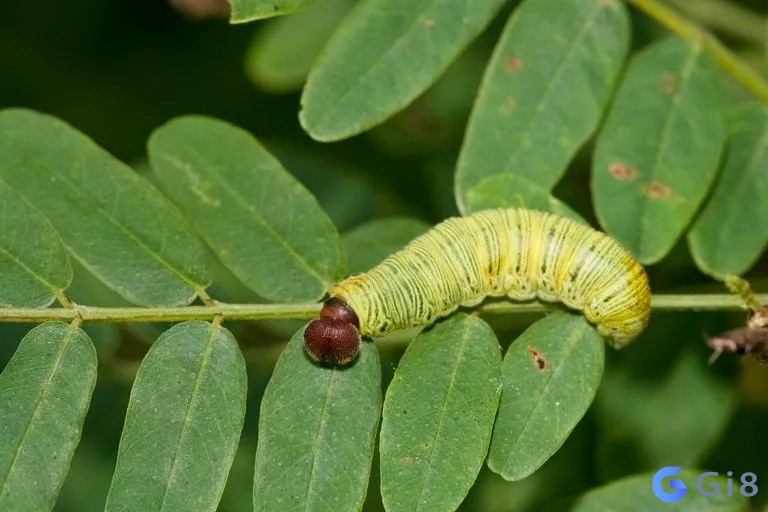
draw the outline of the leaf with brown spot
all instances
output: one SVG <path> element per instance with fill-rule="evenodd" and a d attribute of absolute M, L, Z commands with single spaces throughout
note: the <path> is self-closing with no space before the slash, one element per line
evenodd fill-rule
<path fill-rule="evenodd" d="M 695 215 L 715 179 L 725 137 L 719 75 L 709 56 L 699 47 L 687 41 L 672 37 L 651 45 L 633 58 L 597 140 L 592 169 L 592 185 L 596 214 L 603 228 L 636 256 L 643 264 L 652 264 L 663 258 L 673 247 Z M 640 170 L 642 181 L 617 179 L 613 172 L 604 172 L 617 162 L 626 167 Z M 675 86 L 672 94 L 660 82 L 665 75 L 670 75 L 662 81 Z"/>
<path fill-rule="evenodd" d="M 527 348 L 531 356 L 534 367 L 535 368 L 540 371 L 546 370 L 548 367 L 548 360 L 544 357 L 542 353 L 533 346 L 529 344 Z"/>
<path fill-rule="evenodd" d="M 519 71 L 523 66 L 523 62 L 520 58 L 512 57 L 514 58 L 509 58 L 506 63 L 506 66 L 509 71 L 514 72 Z"/>
<path fill-rule="evenodd" d="M 676 87 L 676 83 L 674 75 L 665 72 L 662 76 L 661 81 L 662 87 L 665 92 L 669 94 L 674 94 Z"/>
<path fill-rule="evenodd" d="M 663 183 L 658 181 L 650 181 L 652 182 L 639 186 L 642 193 L 651 199 L 664 199 L 672 197 L 673 193 L 671 189 Z"/>
<path fill-rule="evenodd" d="M 559 449 L 586 412 L 594 398 L 602 376 L 604 355 L 604 343 L 595 329 L 580 315 L 558 312 L 537 321 L 510 345 L 502 366 L 503 391 L 490 446 L 488 461 L 489 468 L 508 480 L 519 480 L 532 474 Z M 538 367 L 543 354 L 547 355 L 545 369 Z"/>
<path fill-rule="evenodd" d="M 638 176 L 638 172 L 635 168 L 625 165 L 621 163 L 616 162 L 608 165 L 608 170 L 616 179 L 621 180 L 635 180 Z"/>
<path fill-rule="evenodd" d="M 524 178 L 549 191 L 562 176 L 575 154 L 596 129 L 605 109 L 626 54 L 629 40 L 629 23 L 625 5 L 621 1 L 605 5 L 592 0 L 525 0 L 514 11 L 498 43 L 487 69 L 468 124 L 456 171 L 455 194 L 460 211 L 465 214 L 474 211 L 466 204 L 469 191 L 489 176 L 500 173 Z M 502 108 L 510 97 L 515 99 L 515 108 Z"/>

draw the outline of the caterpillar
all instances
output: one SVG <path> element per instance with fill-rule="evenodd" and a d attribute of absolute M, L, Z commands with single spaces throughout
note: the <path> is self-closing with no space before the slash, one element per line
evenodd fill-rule
<path fill-rule="evenodd" d="M 397 329 L 427 325 L 461 307 L 474 307 L 488 297 L 506 297 L 519 301 L 538 299 L 549 302 L 558 301 L 582 313 L 612 345 L 618 348 L 633 340 L 646 326 L 650 313 L 650 290 L 645 270 L 629 252 L 607 235 L 559 215 L 524 209 L 494 209 L 444 220 L 366 273 L 353 275 L 335 284 L 331 289 L 318 318 L 308 324 L 304 332 L 305 349 L 311 358 L 322 364 L 346 365 L 356 357 L 362 337 L 381 337 Z"/>

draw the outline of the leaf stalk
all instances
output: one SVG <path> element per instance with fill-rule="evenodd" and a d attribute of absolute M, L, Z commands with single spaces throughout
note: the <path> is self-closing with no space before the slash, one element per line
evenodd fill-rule
<path fill-rule="evenodd" d="M 671 31 L 682 37 L 702 46 L 723 69 L 753 94 L 764 102 L 768 102 L 768 82 L 757 72 L 742 61 L 715 37 L 700 26 L 690 22 L 681 15 L 658 0 L 625 0 L 629 3 Z"/>
<path fill-rule="evenodd" d="M 83 323 L 117 323 L 176 322 L 194 320 L 212 320 L 218 316 L 224 321 L 241 320 L 308 319 L 317 316 L 321 308 L 321 303 L 283 304 L 229 304 L 216 302 L 211 305 L 201 305 L 173 307 L 96 307 L 76 304 L 69 308 L 48 308 L 44 309 L 10 308 L 0 309 L 0 322 L 31 323 L 40 323 L 50 321 L 61 321 L 70 322 L 78 318 Z M 696 294 L 692 295 L 658 294 L 652 298 L 652 309 L 656 311 L 747 311 L 747 306 L 739 296 L 730 294 Z M 510 314 L 539 313 L 551 310 L 556 306 L 538 302 L 518 303 L 504 301 L 486 304 L 477 309 L 480 314 Z M 755 295 L 758 302 L 764 304 L 768 303 L 768 294 Z"/>

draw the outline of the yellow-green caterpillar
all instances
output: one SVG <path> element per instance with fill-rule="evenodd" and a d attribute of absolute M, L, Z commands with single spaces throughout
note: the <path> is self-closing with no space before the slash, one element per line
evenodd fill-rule
<path fill-rule="evenodd" d="M 312 358 L 322 363 L 347 364 L 357 355 L 361 336 L 378 338 L 396 329 L 426 325 L 462 306 L 473 307 L 487 297 L 507 297 L 520 301 L 538 298 L 544 301 L 559 301 L 581 312 L 613 346 L 620 347 L 631 341 L 644 329 L 650 314 L 650 289 L 645 271 L 632 255 L 614 240 L 606 235 L 562 216 L 526 209 L 499 209 L 482 211 L 466 217 L 449 218 L 387 258 L 369 272 L 350 276 L 332 287 L 318 319 L 308 325 L 304 334 L 306 349 Z"/>

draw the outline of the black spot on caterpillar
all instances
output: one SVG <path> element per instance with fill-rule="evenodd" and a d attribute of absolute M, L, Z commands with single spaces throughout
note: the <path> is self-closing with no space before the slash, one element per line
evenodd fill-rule
<path fill-rule="evenodd" d="M 426 325 L 460 307 L 474 307 L 489 296 L 524 301 L 536 298 L 546 301 L 561 301 L 569 307 L 583 311 L 584 315 L 613 346 L 620 347 L 631 341 L 644 329 L 650 314 L 650 291 L 645 271 L 630 253 L 605 234 L 561 216 L 526 209 L 498 209 L 482 211 L 466 217 L 449 218 L 414 240 L 368 272 L 351 276 L 333 286 L 318 318 L 307 326 L 304 336 L 307 353 L 317 362 L 343 365 L 349 363 L 357 353 L 361 337 L 382 336 L 396 329 Z"/>

